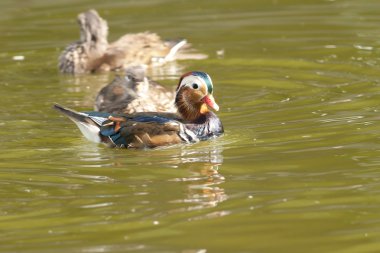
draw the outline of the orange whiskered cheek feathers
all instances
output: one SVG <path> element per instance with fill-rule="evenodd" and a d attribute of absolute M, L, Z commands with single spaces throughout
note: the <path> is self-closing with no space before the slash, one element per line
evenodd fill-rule
<path fill-rule="evenodd" d="M 185 87 L 183 91 L 183 98 L 186 100 L 187 104 L 194 105 L 199 104 L 204 95 L 201 91 L 197 90 L 194 90 L 190 88 Z"/>
<path fill-rule="evenodd" d="M 200 112 L 202 114 L 207 114 L 205 113 L 209 112 L 208 106 L 204 103 L 201 105 Z"/>

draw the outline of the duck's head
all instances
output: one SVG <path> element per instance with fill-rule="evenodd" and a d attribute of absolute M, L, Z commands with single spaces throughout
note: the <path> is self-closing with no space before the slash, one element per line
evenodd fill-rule
<path fill-rule="evenodd" d="M 77 19 L 80 27 L 80 42 L 93 43 L 95 44 L 100 43 L 107 43 L 108 30 L 108 26 L 106 21 L 100 17 L 96 10 L 92 9 L 85 12 L 79 14 Z"/>
<path fill-rule="evenodd" d="M 189 72 L 181 76 L 176 92 L 175 104 L 178 109 L 178 111 L 185 120 L 192 121 L 196 121 L 200 117 L 208 113 L 210 108 L 218 112 L 219 107 L 215 101 L 213 95 L 213 86 L 212 81 L 210 77 L 207 73 L 198 71 L 192 71 L 194 72 Z"/>

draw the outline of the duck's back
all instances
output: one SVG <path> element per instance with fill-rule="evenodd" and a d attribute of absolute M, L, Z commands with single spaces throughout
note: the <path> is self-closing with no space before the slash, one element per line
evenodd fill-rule
<path fill-rule="evenodd" d="M 125 76 L 116 76 L 114 80 L 100 91 L 97 96 L 95 104 L 95 110 L 102 112 L 117 113 L 124 113 L 128 114 L 138 112 L 176 112 L 176 109 L 174 105 L 175 92 L 167 89 L 156 82 L 150 80 L 145 76 L 145 72 L 142 67 L 136 66 L 128 68 Z"/>
<path fill-rule="evenodd" d="M 150 65 L 154 59 L 164 58 L 170 51 L 169 44 L 165 43 L 157 34 L 148 32 L 142 32 L 144 33 L 130 34 L 126 34 L 116 41 L 110 44 L 105 55 L 105 60 L 112 66 L 120 66 L 121 68 L 125 68 L 132 64 L 143 64 Z"/>

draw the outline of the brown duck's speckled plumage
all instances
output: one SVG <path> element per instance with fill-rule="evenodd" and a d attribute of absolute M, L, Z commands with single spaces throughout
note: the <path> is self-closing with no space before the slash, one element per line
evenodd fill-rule
<path fill-rule="evenodd" d="M 156 82 L 149 79 L 145 76 L 145 72 L 143 68 L 139 66 L 129 67 L 126 71 L 125 76 L 116 76 L 114 80 L 109 84 L 101 89 L 96 97 L 95 106 L 96 111 L 121 114 L 122 113 L 128 114 L 138 112 L 177 112 L 174 102 L 175 92 L 167 89 Z"/>
<path fill-rule="evenodd" d="M 141 64 L 150 65 L 155 63 L 160 64 L 173 60 L 180 59 L 202 59 L 207 58 L 207 55 L 192 52 L 192 50 L 185 40 L 173 41 L 163 41 L 157 34 L 149 32 L 145 32 L 134 34 L 126 34 L 116 41 L 112 43 L 108 43 L 107 39 L 108 35 L 108 26 L 106 21 L 100 17 L 96 10 L 90 10 L 78 15 L 78 21 L 80 28 L 80 40 L 69 45 L 65 49 L 61 54 L 59 58 L 59 70 L 63 73 L 79 74 L 100 71 L 107 71 L 123 69 L 131 65 Z"/>
<path fill-rule="evenodd" d="M 108 35 L 108 26 L 106 21 L 101 18 L 95 10 L 90 10 L 86 12 L 79 14 L 77 19 L 80 27 L 80 40 L 76 42 L 69 44 L 61 54 L 59 58 L 59 68 L 61 72 L 66 73 L 78 74 L 87 73 L 99 68 L 102 64 L 101 60 L 108 48 L 108 43 L 107 39 Z"/>

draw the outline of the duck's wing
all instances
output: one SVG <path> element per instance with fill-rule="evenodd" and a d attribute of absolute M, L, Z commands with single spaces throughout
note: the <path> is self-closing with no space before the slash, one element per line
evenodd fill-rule
<path fill-rule="evenodd" d="M 125 116 L 117 117 L 110 117 L 108 121 L 104 122 L 100 130 L 100 134 L 105 137 L 107 137 L 112 141 L 115 146 L 133 148 L 151 148 L 181 143 L 186 143 L 197 142 L 198 139 L 193 132 L 188 130 L 180 121 L 160 115 L 137 114 L 132 117 Z"/>
<path fill-rule="evenodd" d="M 111 146 L 131 148 L 149 148 L 180 143 L 187 143 L 196 142 L 199 140 L 194 133 L 186 128 L 184 124 L 180 122 L 175 114 L 161 113 L 141 113 L 129 115 L 113 115 L 109 113 L 95 112 L 77 112 L 71 109 L 55 104 L 54 108 L 72 120 L 78 127 L 82 133 L 87 139 L 96 143 L 105 143 Z"/>

